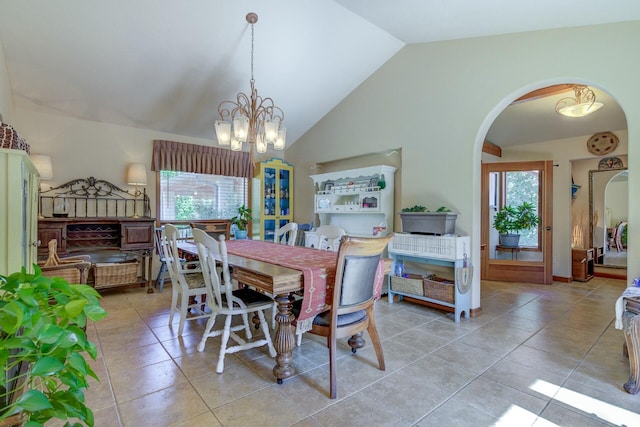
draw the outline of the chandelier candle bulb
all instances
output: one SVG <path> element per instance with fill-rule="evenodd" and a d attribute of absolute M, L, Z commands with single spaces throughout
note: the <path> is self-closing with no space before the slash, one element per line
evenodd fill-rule
<path fill-rule="evenodd" d="M 281 128 L 278 132 L 278 135 L 276 140 L 274 143 L 274 149 L 277 150 L 284 150 L 286 143 L 286 128 L 282 127 Z"/>
<path fill-rule="evenodd" d="M 222 121 L 215 121 L 215 129 L 219 145 L 224 146 L 229 146 L 231 142 L 231 123 L 226 122 Z"/>
<path fill-rule="evenodd" d="M 267 149 L 267 143 L 264 139 L 262 135 L 263 134 L 258 134 L 256 140 L 256 152 L 259 153 L 265 153 Z"/>

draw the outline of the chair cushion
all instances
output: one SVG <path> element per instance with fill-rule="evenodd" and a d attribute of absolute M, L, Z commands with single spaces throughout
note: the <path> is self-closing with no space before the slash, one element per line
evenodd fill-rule
<path fill-rule="evenodd" d="M 273 303 L 273 299 L 261 293 L 249 288 L 240 288 L 232 292 L 235 297 L 240 299 L 249 307 L 255 305 L 259 305 L 267 303 Z"/>
<path fill-rule="evenodd" d="M 202 275 L 202 273 L 188 273 L 184 275 L 185 280 L 189 289 L 193 289 L 205 287 L 204 279 Z"/>
<path fill-rule="evenodd" d="M 338 328 L 361 322 L 367 318 L 366 312 L 364 309 L 356 312 L 340 315 L 338 317 Z M 313 323 L 315 325 L 327 327 L 330 325 L 331 314 L 330 309 L 319 314 L 314 318 Z M 297 318 L 300 313 L 301 309 L 302 300 L 298 300 L 293 303 L 292 308 L 292 312 L 295 316 Z"/>

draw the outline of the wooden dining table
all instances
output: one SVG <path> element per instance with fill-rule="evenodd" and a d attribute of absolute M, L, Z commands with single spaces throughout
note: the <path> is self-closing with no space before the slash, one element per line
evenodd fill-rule
<path fill-rule="evenodd" d="M 292 355 L 295 344 L 295 336 L 292 322 L 295 318 L 292 313 L 293 293 L 303 291 L 303 303 L 298 322 L 311 321 L 315 315 L 326 309 L 326 300 L 335 279 L 337 253 L 304 247 L 281 245 L 270 242 L 254 240 L 227 240 L 228 262 L 233 269 L 233 278 L 239 282 L 259 289 L 274 295 L 278 311 L 275 317 L 277 327 L 273 341 L 277 354 L 273 373 L 279 383 L 295 374 L 295 370 L 292 364 Z M 187 254 L 198 256 L 196 243 L 186 241 L 178 243 L 178 249 Z"/>

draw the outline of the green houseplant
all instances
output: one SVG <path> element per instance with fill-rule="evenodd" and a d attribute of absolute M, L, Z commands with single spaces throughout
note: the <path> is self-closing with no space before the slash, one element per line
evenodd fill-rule
<path fill-rule="evenodd" d="M 252 218 L 252 211 L 249 207 L 248 209 L 244 204 L 237 209 L 237 215 L 231 218 L 231 223 L 237 226 L 237 230 L 233 233 L 236 239 L 246 239 L 248 233 L 247 229 L 248 225 Z"/>
<path fill-rule="evenodd" d="M 494 217 L 493 226 L 498 232 L 500 236 L 500 245 L 508 247 L 517 247 L 519 243 L 520 232 L 524 230 L 529 230 L 538 226 L 539 222 L 539 218 L 535 212 L 535 206 L 529 202 L 523 202 L 517 206 L 506 205 L 499 210 Z"/>
<path fill-rule="evenodd" d="M 39 267 L 34 265 L 35 274 L 27 274 L 25 268 L 20 272 L 0 277 L 0 365 L 2 369 L 0 375 L 0 424 L 16 418 L 27 427 L 43 426 L 50 418 L 77 419 L 89 426 L 94 426 L 93 413 L 85 404 L 84 391 L 88 386 L 87 377 L 98 378 L 86 361 L 83 352 L 95 360 L 97 353 L 95 345 L 88 341 L 84 330 L 88 320 L 97 321 L 106 316 L 106 311 L 99 306 L 100 295 L 92 287 L 85 285 L 70 285 L 65 279 L 44 277 Z M 22 384 L 19 391 L 15 389 L 16 384 Z M 82 425 L 78 423 L 71 424 L 67 421 L 66 425 Z"/>

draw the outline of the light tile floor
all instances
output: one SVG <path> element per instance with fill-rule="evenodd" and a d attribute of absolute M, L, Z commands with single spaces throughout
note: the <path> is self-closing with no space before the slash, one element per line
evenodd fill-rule
<path fill-rule="evenodd" d="M 98 427 L 131 426 L 375 426 L 640 426 L 640 395 L 632 396 L 621 389 L 629 374 L 628 360 L 622 355 L 623 333 L 614 328 L 614 302 L 627 284 L 623 280 L 595 278 L 588 282 L 556 283 L 547 286 L 516 283 L 482 282 L 482 315 L 455 324 L 451 316 L 441 311 L 405 302 L 387 303 L 386 298 L 375 305 L 388 370 L 379 371 L 370 345 L 353 355 L 346 344 L 340 348 L 338 367 L 338 400 L 328 399 L 328 353 L 323 340 L 305 333 L 302 346 L 294 351 L 294 365 L 299 373 L 278 386 L 270 373 L 274 363 L 264 347 L 227 356 L 224 374 L 215 374 L 218 345 L 211 338 L 202 354 L 195 350 L 205 323 L 200 320 L 187 322 L 184 337 L 177 337 L 177 322 L 168 326 L 169 287 L 162 293 L 146 294 L 144 289 L 134 288 L 104 293 L 103 306 L 110 314 L 102 321 L 89 326 L 88 335 L 100 348 L 98 360 L 91 363 L 102 382 L 93 382 L 86 395 Z"/>

